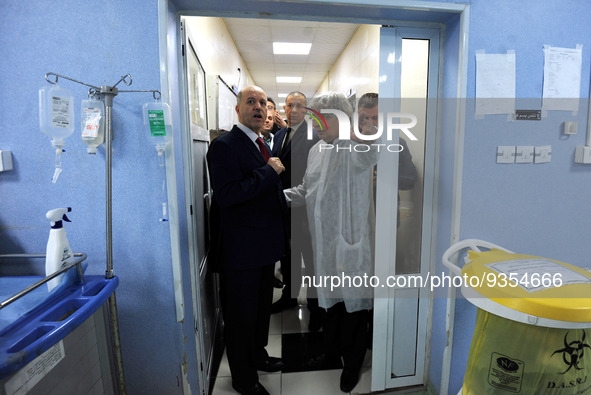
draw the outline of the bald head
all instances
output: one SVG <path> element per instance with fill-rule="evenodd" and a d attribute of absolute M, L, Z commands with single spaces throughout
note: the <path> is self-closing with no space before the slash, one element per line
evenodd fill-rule
<path fill-rule="evenodd" d="M 237 98 L 237 104 L 235 108 L 238 115 L 239 122 L 246 126 L 257 133 L 263 127 L 267 114 L 267 99 L 266 94 L 261 87 L 252 85 L 245 88 L 238 93 Z"/>

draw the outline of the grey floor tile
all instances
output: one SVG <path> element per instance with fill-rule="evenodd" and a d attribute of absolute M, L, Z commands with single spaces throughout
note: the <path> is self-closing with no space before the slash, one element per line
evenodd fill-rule
<path fill-rule="evenodd" d="M 311 372 L 281 374 L 282 383 L 281 388 L 281 395 L 334 395 L 343 394 L 339 388 L 341 370 L 330 370 Z"/>

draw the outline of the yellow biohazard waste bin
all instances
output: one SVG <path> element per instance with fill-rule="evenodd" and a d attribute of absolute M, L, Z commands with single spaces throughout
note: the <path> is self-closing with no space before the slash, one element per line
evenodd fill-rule
<path fill-rule="evenodd" d="M 459 267 L 451 268 L 448 261 L 446 265 L 463 278 L 462 294 L 472 303 L 478 307 L 475 329 L 470 350 L 461 394 L 549 394 L 566 395 L 591 394 L 591 273 L 581 268 L 551 259 L 513 253 L 499 247 L 485 251 L 481 248 L 472 249 L 471 245 L 485 244 L 490 247 L 490 243 L 471 240 L 450 249 L 468 248 L 464 266 L 458 271 Z"/>

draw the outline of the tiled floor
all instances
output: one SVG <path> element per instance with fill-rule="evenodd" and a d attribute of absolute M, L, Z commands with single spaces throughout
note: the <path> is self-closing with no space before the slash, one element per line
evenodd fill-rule
<path fill-rule="evenodd" d="M 289 373 L 269 373 L 259 372 L 259 380 L 271 395 L 323 395 L 344 394 L 339 387 L 340 376 L 342 369 L 307 372 Z M 307 308 L 303 303 L 296 307 L 271 316 L 269 342 L 267 349 L 270 356 L 280 357 L 282 348 L 281 342 L 282 334 L 297 333 L 303 333 L 308 332 L 307 328 L 309 315 Z M 231 378 L 225 352 L 217 375 L 212 395 L 237 395 L 231 386 Z M 371 372 L 371 351 L 368 349 L 359 382 L 350 394 L 370 394 Z M 275 289 L 274 300 L 278 299 L 281 294 L 281 290 Z"/>
<path fill-rule="evenodd" d="M 342 369 L 326 370 L 289 373 L 271 373 L 259 372 L 259 381 L 271 395 L 344 395 L 339 386 Z M 298 298 L 300 305 L 271 316 L 268 346 L 266 348 L 270 356 L 278 357 L 282 356 L 282 334 L 308 333 L 309 313 L 305 304 L 306 298 L 306 290 L 302 289 Z M 212 395 L 237 395 L 231 385 L 232 381 L 225 351 L 215 381 Z M 371 394 L 371 363 L 372 355 L 371 350 L 367 350 L 362 368 L 359 382 L 350 394 Z M 390 393 L 395 394 L 416 395 L 429 394 L 426 390 L 418 390 L 406 389 L 406 390 L 387 392 L 380 392 L 380 394 Z M 274 301 L 278 300 L 281 295 L 281 289 L 274 289 Z"/>

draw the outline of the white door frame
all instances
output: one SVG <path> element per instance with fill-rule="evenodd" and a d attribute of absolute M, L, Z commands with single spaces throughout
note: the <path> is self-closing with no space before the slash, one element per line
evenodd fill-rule
<path fill-rule="evenodd" d="M 394 21 L 386 21 L 372 16 L 381 14 L 380 9 L 389 10 L 393 9 L 443 12 L 460 15 L 459 31 L 458 70 L 456 97 L 459 101 L 455 119 L 455 143 L 451 223 L 451 244 L 458 242 L 460 234 L 460 220 L 465 119 L 466 106 L 463 100 L 467 94 L 468 48 L 470 4 L 408 0 L 372 0 L 365 2 L 358 0 L 341 0 L 342 4 L 365 7 L 368 11 L 368 15 L 361 15 L 357 18 L 340 19 L 332 16 L 326 11 L 320 11 L 330 2 L 323 0 L 300 0 L 307 5 L 301 8 L 309 15 L 314 15 L 317 20 L 336 22 L 387 24 Z M 231 0 L 224 3 L 224 9 L 210 9 L 198 2 L 188 8 L 185 1 L 181 0 L 179 6 L 175 0 L 158 0 L 158 24 L 160 63 L 160 82 L 163 102 L 171 103 L 179 97 L 183 106 L 182 82 L 175 58 L 181 16 L 190 15 L 232 17 L 245 17 L 240 0 Z M 189 264 L 187 246 L 181 242 L 181 238 L 194 236 L 185 228 L 188 224 L 178 214 L 188 211 L 188 202 L 181 197 L 186 195 L 187 183 L 187 176 L 177 179 L 176 172 L 182 172 L 183 163 L 191 158 L 175 159 L 174 152 L 181 152 L 185 157 L 186 151 L 173 145 L 181 143 L 189 138 L 183 135 L 187 129 L 185 117 L 172 121 L 177 123 L 174 134 L 182 136 L 180 142 L 174 141 L 169 153 L 171 161 L 167 161 L 167 183 L 171 237 L 171 258 L 175 284 L 175 302 L 178 322 L 188 319 L 183 298 L 183 288 L 187 280 L 183 274 L 187 272 Z M 447 325 L 447 345 L 445 349 L 442 371 L 441 394 L 447 394 L 453 336 L 454 300 L 448 300 L 452 307 L 448 308 Z M 255 2 L 251 11 L 254 15 L 266 6 L 276 4 L 273 0 Z M 184 393 L 191 393 L 187 377 L 192 374 L 181 365 Z M 306 19 L 301 15 L 271 14 L 267 17 L 281 18 L 292 17 Z M 175 15 L 169 14 L 169 2 L 172 3 L 171 9 L 183 11 Z M 190 317 L 189 323 L 200 317 Z"/>
<path fill-rule="evenodd" d="M 425 141 L 424 170 L 419 179 L 423 181 L 421 214 L 420 271 L 408 275 L 396 274 L 397 205 L 392 198 L 398 195 L 398 155 L 382 155 L 378 164 L 376 242 L 376 274 L 382 283 L 390 276 L 406 279 L 405 284 L 412 283 L 419 274 L 424 280 L 435 268 L 436 223 L 437 215 L 437 181 L 439 128 L 437 103 L 440 96 L 440 69 L 442 62 L 442 29 L 430 27 L 392 27 L 381 27 L 380 41 L 380 112 L 399 112 L 401 93 L 401 52 L 403 38 L 429 39 L 428 75 Z M 379 333 L 374 332 L 372 363 L 372 391 L 426 384 L 429 359 L 428 349 L 430 332 L 429 327 L 432 302 L 429 289 L 422 285 L 397 287 L 383 286 L 376 288 L 374 314 L 374 327 Z M 400 372 L 398 377 L 393 377 L 396 371 Z M 393 136 L 393 141 L 397 141 L 398 136 Z"/>

